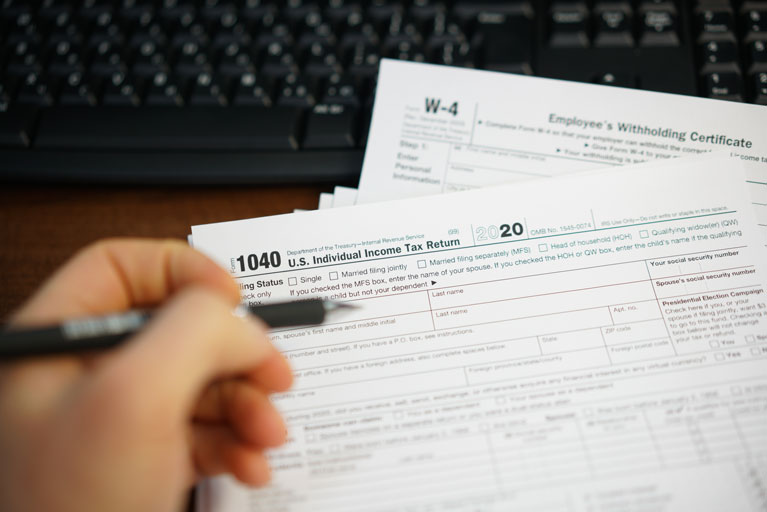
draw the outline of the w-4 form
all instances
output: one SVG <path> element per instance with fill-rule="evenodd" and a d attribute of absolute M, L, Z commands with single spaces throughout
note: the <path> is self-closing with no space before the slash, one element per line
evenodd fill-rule
<path fill-rule="evenodd" d="M 403 510 L 413 511 L 540 510 L 584 511 L 591 510 L 764 510 L 767 505 L 767 260 L 737 164 L 713 160 L 668 168 L 656 166 L 387 203 L 195 227 L 194 243 L 227 267 L 241 255 L 277 252 L 281 257 L 255 270 L 232 268 L 239 281 L 250 289 L 252 301 L 318 296 L 347 301 L 361 307 L 328 325 L 272 332 L 275 344 L 289 357 L 297 376 L 295 389 L 279 396 L 276 403 L 289 420 L 289 444 L 271 455 L 275 481 L 264 490 L 248 490 L 225 478 L 209 480 L 200 488 L 200 510 L 242 511 Z"/>

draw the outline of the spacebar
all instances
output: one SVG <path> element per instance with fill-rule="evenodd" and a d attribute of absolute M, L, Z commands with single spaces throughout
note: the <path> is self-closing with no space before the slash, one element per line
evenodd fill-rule
<path fill-rule="evenodd" d="M 159 149 L 236 150 L 293 150 L 298 148 L 298 138 L 301 109 L 280 107 L 264 108 L 249 108 L 191 107 L 187 108 L 155 107 L 126 108 L 116 107 L 52 107 L 43 111 L 33 145 L 40 148 L 97 149 Z"/>

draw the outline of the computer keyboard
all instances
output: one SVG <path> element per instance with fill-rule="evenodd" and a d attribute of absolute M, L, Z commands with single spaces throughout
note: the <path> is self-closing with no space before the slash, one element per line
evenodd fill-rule
<path fill-rule="evenodd" d="M 183 184 L 354 183 L 358 177 L 370 119 L 379 59 L 386 57 L 461 66 L 749 102 L 767 104 L 767 1 L 713 0 L 390 1 L 152 0 L 0 0 L 0 180 L 7 182 Z"/>

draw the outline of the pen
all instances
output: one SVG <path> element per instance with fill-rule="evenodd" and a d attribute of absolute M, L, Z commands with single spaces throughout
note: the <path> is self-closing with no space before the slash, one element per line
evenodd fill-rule
<path fill-rule="evenodd" d="M 64 353 L 107 348 L 115 346 L 143 327 L 152 315 L 151 311 L 133 310 L 102 316 L 86 317 L 70 320 L 58 325 L 36 328 L 11 329 L 0 332 L 0 358 L 18 357 Z M 272 328 L 321 324 L 328 313 L 342 309 L 356 308 L 356 306 L 340 302 L 312 299 L 303 301 L 254 306 L 239 305 L 232 313 L 238 316 L 250 314 L 257 316 Z"/>

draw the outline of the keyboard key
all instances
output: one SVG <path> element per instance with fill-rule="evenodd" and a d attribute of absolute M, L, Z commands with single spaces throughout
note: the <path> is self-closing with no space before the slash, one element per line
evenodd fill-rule
<path fill-rule="evenodd" d="M 84 69 L 83 58 L 80 48 L 74 45 L 69 41 L 61 41 L 54 45 L 49 53 L 46 64 L 46 69 L 48 74 L 59 76 L 68 75 L 74 72 L 82 72 Z"/>
<path fill-rule="evenodd" d="M 83 80 L 83 75 L 79 72 L 73 72 L 68 76 L 63 78 L 61 87 L 58 94 L 58 103 L 62 105 L 85 106 L 94 106 L 97 102 L 96 95 L 91 84 Z"/>
<path fill-rule="evenodd" d="M 146 40 L 133 49 L 131 57 L 131 73 L 138 76 L 145 77 L 149 77 L 159 73 L 165 73 L 169 72 L 170 67 L 164 52 L 155 40 Z"/>
<path fill-rule="evenodd" d="M 738 57 L 737 45 L 734 40 L 711 40 L 699 44 L 699 51 L 701 55 L 701 61 L 705 64 L 714 64 L 737 63 Z"/>
<path fill-rule="evenodd" d="M 115 73 L 124 72 L 127 70 L 127 64 L 124 58 L 122 48 L 119 46 L 105 41 L 100 44 L 94 49 L 90 57 L 90 62 L 88 70 L 90 74 L 104 77 L 109 76 Z"/>
<path fill-rule="evenodd" d="M 327 104 L 337 104 L 351 106 L 358 106 L 361 97 L 364 97 L 364 93 L 358 85 L 358 81 L 354 80 L 350 77 L 345 77 L 338 74 L 334 74 L 329 77 L 324 88 L 324 94 L 321 95 L 321 102 Z"/>
<path fill-rule="evenodd" d="M 467 40 L 460 38 L 448 39 L 444 37 L 433 37 L 428 44 L 429 60 L 434 63 L 455 66 L 473 67 L 476 60 L 476 53 L 474 48 Z"/>
<path fill-rule="evenodd" d="M 293 55 L 292 46 L 283 42 L 273 41 L 260 50 L 261 58 L 261 72 L 264 74 L 274 78 L 287 76 L 298 71 L 297 64 Z"/>
<path fill-rule="evenodd" d="M 492 1 L 477 1 L 457 0 L 453 9 L 454 14 L 459 18 L 467 20 L 474 20 L 479 17 L 481 13 L 489 13 L 516 16 L 532 17 L 533 13 L 533 8 L 531 4 L 526 1 Z"/>
<path fill-rule="evenodd" d="M 291 74 L 284 79 L 279 89 L 277 101 L 278 106 L 279 105 L 305 108 L 314 106 L 316 102 L 315 89 L 315 84 L 306 78 L 297 76 Z"/>
<path fill-rule="evenodd" d="M 740 74 L 735 72 L 711 72 L 703 75 L 704 94 L 711 98 L 725 99 L 737 101 L 742 101 L 742 80 Z"/>
<path fill-rule="evenodd" d="M 346 48 L 346 63 L 349 73 L 360 76 L 372 76 L 377 74 L 380 60 L 382 56 L 377 44 L 365 42 L 357 42 L 352 46 Z"/>
<path fill-rule="evenodd" d="M 53 101 L 53 96 L 50 83 L 44 79 L 35 74 L 29 74 L 20 81 L 16 96 L 16 102 L 20 104 L 33 105 L 42 107 L 52 105 Z"/>
<path fill-rule="evenodd" d="M 598 47 L 629 47 L 634 46 L 635 42 L 632 33 L 632 15 L 630 6 L 626 4 L 605 4 L 599 5 L 595 8 L 595 15 L 597 19 L 597 24 L 594 45 Z"/>
<path fill-rule="evenodd" d="M 388 57 L 402 60 L 406 60 L 416 62 L 426 62 L 426 55 L 423 46 L 419 43 L 417 39 L 413 39 L 408 37 L 388 37 L 384 44 L 385 53 Z"/>
<path fill-rule="evenodd" d="M 589 24 L 589 13 L 587 8 L 582 4 L 577 3 L 573 4 L 556 4 L 552 7 L 549 20 L 550 24 L 550 33 L 549 44 L 553 47 L 567 48 L 571 47 L 578 48 L 576 47 L 584 48 L 590 46 L 589 33 L 590 29 Z"/>
<path fill-rule="evenodd" d="M 209 73 L 202 73 L 196 79 L 191 89 L 189 101 L 190 105 L 201 106 L 225 106 L 228 104 L 227 91 L 228 87 L 225 81 L 220 79 L 214 79 Z"/>
<path fill-rule="evenodd" d="M 357 112 L 356 108 L 344 105 L 317 104 L 307 116 L 306 132 L 303 144 L 303 148 L 312 149 L 353 148 L 356 144 L 356 133 Z"/>
<path fill-rule="evenodd" d="M 167 0 L 163 0 L 158 13 L 160 22 L 167 31 L 172 32 L 185 29 L 193 25 L 196 20 L 196 8 L 193 2 L 189 1 Z"/>
<path fill-rule="evenodd" d="M 158 107 L 124 108 L 112 107 L 90 108 L 76 107 L 53 107 L 42 113 L 34 145 L 43 148 L 154 149 L 223 150 L 297 150 L 300 116 L 300 110 L 289 108 L 275 107 L 267 109 L 200 107 L 173 109 Z"/>
<path fill-rule="evenodd" d="M 235 87 L 233 102 L 234 106 L 246 106 L 269 107 L 273 104 L 274 92 L 274 86 L 272 80 L 257 80 L 256 75 L 252 73 L 246 73 L 241 76 L 238 83 Z"/>
<path fill-rule="evenodd" d="M 751 66 L 757 70 L 763 70 L 767 71 L 767 40 L 757 40 L 749 42 L 747 47 L 748 61 Z"/>
<path fill-rule="evenodd" d="M 763 105 L 767 105 L 767 72 L 761 72 L 753 74 L 751 79 L 753 87 L 754 92 L 753 99 L 754 102 Z"/>
<path fill-rule="evenodd" d="M 341 72 L 341 66 L 335 52 L 335 48 L 326 43 L 314 42 L 304 50 L 304 60 L 303 69 L 306 74 L 317 77 L 324 77 Z"/>
<path fill-rule="evenodd" d="M 726 4 L 702 5 L 696 8 L 696 18 L 697 32 L 705 34 L 719 34 L 734 31 L 734 16 L 731 8 Z"/>
<path fill-rule="evenodd" d="M 122 73 L 115 73 L 112 77 L 108 77 L 104 82 L 101 101 L 103 105 L 110 106 L 134 107 L 139 105 L 141 101 L 140 89 L 137 84 L 127 77 Z"/>
<path fill-rule="evenodd" d="M 37 112 L 37 108 L 24 106 L 14 106 L 5 111 L 0 111 L 0 147 L 10 147 L 21 148 L 29 146 L 32 140 L 33 130 Z"/>
<path fill-rule="evenodd" d="M 158 73 L 152 78 L 150 83 L 147 88 L 145 102 L 146 105 L 160 106 L 183 106 L 184 102 L 185 84 L 178 78 L 174 78 L 164 73 Z"/>
<path fill-rule="evenodd" d="M 153 2 L 146 0 L 122 0 L 118 9 L 118 18 L 124 30 L 128 32 L 133 32 L 141 28 L 146 27 L 152 23 L 155 13 L 155 7 Z"/>
<path fill-rule="evenodd" d="M 219 50 L 218 60 L 216 65 L 218 73 L 229 76 L 240 76 L 246 73 L 253 73 L 255 70 L 255 65 L 248 49 L 245 47 L 235 42 L 231 42 Z"/>
<path fill-rule="evenodd" d="M 42 68 L 42 64 L 40 56 L 40 50 L 38 45 L 29 41 L 24 40 L 17 42 L 10 47 L 9 54 L 6 64 L 6 73 L 11 75 L 18 76 L 41 73 Z"/>
<path fill-rule="evenodd" d="M 667 47 L 675 47 L 680 45 L 680 41 L 677 29 L 677 16 L 671 9 L 649 9 L 642 12 L 640 46 Z"/>
<path fill-rule="evenodd" d="M 514 9 L 510 12 L 505 9 L 489 9 L 478 12 L 472 23 L 474 34 L 471 43 L 481 55 L 481 65 L 486 69 L 516 73 L 532 74 L 532 64 L 533 22 L 530 13 L 523 9 Z"/>
<path fill-rule="evenodd" d="M 186 77 L 195 77 L 203 73 L 210 72 L 212 67 L 206 51 L 206 47 L 202 46 L 200 42 L 193 40 L 188 40 L 175 50 L 172 66 L 175 74 Z"/>
<path fill-rule="evenodd" d="M 744 11 L 742 17 L 743 17 L 744 31 L 747 37 L 758 35 L 762 35 L 767 33 L 767 8 L 762 7 L 760 8 L 752 8 Z"/>

